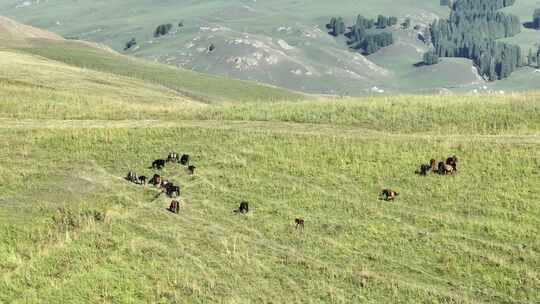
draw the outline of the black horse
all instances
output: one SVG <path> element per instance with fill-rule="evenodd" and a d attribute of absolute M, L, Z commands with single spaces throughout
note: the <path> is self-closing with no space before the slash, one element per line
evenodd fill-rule
<path fill-rule="evenodd" d="M 156 159 L 158 160 L 154 160 L 152 164 L 152 168 L 160 170 L 165 166 L 166 161 L 163 159 Z"/>
<path fill-rule="evenodd" d="M 249 212 L 249 203 L 245 201 L 242 201 L 238 209 L 234 210 L 235 213 L 240 213 L 244 214 Z"/>
<path fill-rule="evenodd" d="M 190 156 L 187 154 L 183 154 L 180 159 L 180 163 L 185 166 L 186 165 L 190 162 L 189 161 Z"/>

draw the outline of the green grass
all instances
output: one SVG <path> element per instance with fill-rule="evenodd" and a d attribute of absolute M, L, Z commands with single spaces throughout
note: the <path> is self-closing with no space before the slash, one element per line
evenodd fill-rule
<path fill-rule="evenodd" d="M 2 167 L 11 178 L 2 181 L 2 191 L 9 203 L 2 207 L 2 301 L 81 302 L 85 300 L 112 302 L 255 302 L 353 302 L 362 300 L 376 302 L 538 302 L 538 205 L 538 141 L 507 142 L 496 138 L 483 141 L 438 136 L 422 139 L 407 136 L 380 138 L 373 136 L 299 135 L 274 132 L 270 129 L 244 128 L 240 130 L 224 130 L 208 128 L 167 128 L 137 129 L 132 127 L 116 129 L 86 129 L 3 131 L 3 142 L 10 151 L 3 151 Z M 149 174 L 148 163 L 171 150 L 190 152 L 199 170 L 196 177 L 189 178 L 181 168 L 168 167 L 163 174 L 184 187 L 181 215 L 173 216 L 164 210 L 168 203 L 166 199 L 152 200 L 153 190 L 128 184 L 120 179 L 130 169 Z M 432 157 L 440 158 L 452 153 L 460 155 L 461 170 L 458 176 L 419 178 L 412 173 L 417 164 Z M 377 192 L 384 187 L 398 188 L 402 194 L 394 204 L 377 200 Z M 252 213 L 245 217 L 233 215 L 231 211 L 242 198 L 251 201 Z M 54 219 L 60 207 L 71 211 L 75 224 L 59 225 Z M 298 216 L 306 218 L 306 231 L 298 234 L 292 226 L 293 219 Z M 95 222 L 93 215 L 96 211 L 105 215 L 106 222 Z"/>
<path fill-rule="evenodd" d="M 536 303 L 540 301 L 540 222 L 540 156 L 539 95 L 534 93 L 505 96 L 403 96 L 320 101 L 261 103 L 222 102 L 208 105 L 181 96 L 162 86 L 134 78 L 78 67 L 14 51 L 1 51 L 0 69 L 0 303 L 495 303 Z M 189 177 L 181 166 L 168 165 L 161 174 L 183 187 L 179 216 L 165 210 L 171 200 L 156 196 L 156 189 L 126 183 L 122 177 L 130 170 L 151 176 L 150 162 L 172 151 L 191 154 L 198 173 Z M 454 154 L 460 156 L 458 175 L 417 177 L 413 170 L 433 157 L 439 159 Z M 376 195 L 386 186 L 401 192 L 395 203 L 380 201 Z M 242 216 L 232 213 L 242 199 L 250 201 L 250 213 Z M 294 218 L 302 217 L 307 222 L 304 233 L 294 230 Z"/>
<path fill-rule="evenodd" d="M 206 102 L 230 101 L 243 102 L 249 101 L 254 102 L 262 102 L 299 99 L 304 95 L 283 89 L 255 83 L 202 74 L 182 69 L 175 68 L 160 64 L 148 62 L 112 53 L 108 51 L 73 42 L 61 42 L 53 43 L 49 41 L 38 41 L 33 41 L 33 46 L 19 49 L 25 53 L 37 55 L 78 67 L 135 78 L 167 87 L 187 97 Z"/>

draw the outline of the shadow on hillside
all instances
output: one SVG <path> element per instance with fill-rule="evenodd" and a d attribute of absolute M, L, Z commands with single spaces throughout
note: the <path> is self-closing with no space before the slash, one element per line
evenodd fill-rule
<path fill-rule="evenodd" d="M 534 23 L 532 22 L 525 22 L 524 21 L 523 26 L 528 29 L 538 30 L 538 29 L 534 27 Z"/>

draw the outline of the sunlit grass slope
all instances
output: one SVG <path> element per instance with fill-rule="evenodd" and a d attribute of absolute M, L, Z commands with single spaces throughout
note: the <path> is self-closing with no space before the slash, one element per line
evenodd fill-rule
<path fill-rule="evenodd" d="M 37 55 L 78 67 L 130 77 L 162 85 L 188 97 L 206 102 L 232 101 L 239 102 L 263 102 L 301 99 L 304 95 L 284 89 L 256 83 L 203 74 L 183 69 L 176 68 L 165 65 L 123 56 L 105 49 L 90 46 L 84 43 L 68 41 L 54 42 L 47 40 L 32 40 L 30 47 L 18 48 L 23 52 Z"/>
<path fill-rule="evenodd" d="M 207 105 L 181 96 L 162 83 L 100 69 L 81 68 L 81 64 L 5 50 L 0 52 L 0 302 L 11 303 L 534 303 L 540 302 L 540 156 L 539 95 L 535 93 L 506 96 L 411 96 L 344 100 L 239 104 L 233 101 Z M 148 176 L 154 173 L 148 167 L 153 159 L 164 157 L 171 151 L 191 154 L 197 174 L 189 177 L 181 166 L 169 165 L 161 174 L 182 186 L 180 215 L 165 210 L 171 200 L 156 196 L 156 189 L 127 183 L 123 178 L 129 169 Z M 454 154 L 460 157 L 458 175 L 418 177 L 413 170 L 433 157 L 439 159 Z M 377 199 L 378 192 L 387 186 L 401 193 L 391 204 Z M 251 202 L 247 216 L 232 213 L 242 199 Z M 305 232 L 296 231 L 292 222 L 297 217 L 305 218 Z"/>

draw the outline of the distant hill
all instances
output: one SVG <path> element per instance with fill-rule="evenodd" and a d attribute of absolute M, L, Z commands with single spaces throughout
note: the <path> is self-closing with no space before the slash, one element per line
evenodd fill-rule
<path fill-rule="evenodd" d="M 11 19 L 1 16 L 0 17 L 0 46 L 4 45 L 4 46 L 8 43 L 12 44 L 17 43 L 21 45 L 29 39 L 44 39 L 58 41 L 65 40 L 59 35 L 45 30 L 30 26 L 19 23 Z"/>
<path fill-rule="evenodd" d="M 289 0 L 271 1 L 218 0 L 205 2 L 179 1 L 156 2 L 119 0 L 74 2 L 69 0 L 47 1 L 11 0 L 0 4 L 0 10 L 6 15 L 26 23 L 48 29 L 67 37 L 102 43 L 122 53 L 200 72 L 247 80 L 253 80 L 298 91 L 338 95 L 359 95 L 389 93 L 425 93 L 516 90 L 535 88 L 540 78 L 540 74 L 528 68 L 499 83 L 489 83 L 480 78 L 471 61 L 444 57 L 444 64 L 430 68 L 415 67 L 429 47 L 417 38 L 422 29 L 435 19 L 448 17 L 450 10 L 437 0 L 380 1 L 376 0 L 345 0 L 338 3 L 320 0 L 301 2 Z M 398 25 L 389 28 L 395 38 L 395 44 L 367 57 L 348 49 L 342 37 L 328 35 L 325 25 L 332 16 L 342 16 L 348 25 L 352 24 L 358 14 L 375 19 L 379 14 L 398 17 Z M 537 0 L 517 0 L 513 6 L 504 10 L 518 15 L 523 22 L 530 20 Z M 540 38 L 535 30 L 523 29 L 522 33 L 510 39 L 518 41 L 523 50 L 536 47 Z M 171 25 L 166 35 L 154 36 L 159 25 Z M 407 30 L 401 29 L 399 24 L 409 17 L 412 25 Z M 126 44 L 134 38 L 136 43 L 126 49 Z"/>
<path fill-rule="evenodd" d="M 283 89 L 253 82 L 236 80 L 217 76 L 207 75 L 183 69 L 146 61 L 122 55 L 105 46 L 84 41 L 66 40 L 55 34 L 32 27 L 26 26 L 6 18 L 2 18 L 2 27 L 0 27 L 0 37 L 5 37 L 1 42 L 0 47 L 15 49 L 21 52 L 40 56 L 76 67 L 94 70 L 100 72 L 110 73 L 125 77 L 129 77 L 158 84 L 168 88 L 187 98 L 204 102 L 244 102 L 248 101 L 257 102 L 262 102 L 286 100 L 299 100 L 307 97 L 302 94 L 293 92 Z"/>

